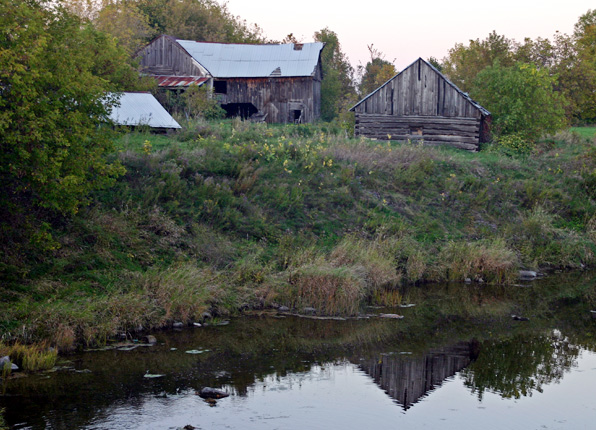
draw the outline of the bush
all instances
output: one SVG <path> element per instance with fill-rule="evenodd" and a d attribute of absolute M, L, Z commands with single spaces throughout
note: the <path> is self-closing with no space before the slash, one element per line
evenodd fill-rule
<path fill-rule="evenodd" d="M 503 67 L 496 61 L 492 66 L 486 67 L 475 78 L 471 93 L 474 98 L 492 113 L 492 133 L 497 137 L 517 134 L 524 139 L 533 142 L 546 134 L 554 133 L 566 126 L 565 109 L 567 102 L 562 94 L 554 90 L 558 81 L 545 69 L 539 69 L 533 64 L 518 63 L 510 67 Z"/>
<path fill-rule="evenodd" d="M 184 105 L 184 111 L 187 117 L 195 118 L 200 117 L 208 120 L 219 119 L 225 117 L 225 110 L 220 106 L 219 102 L 215 99 L 212 88 L 207 85 L 197 86 L 199 85 L 192 85 L 181 95 L 181 99 Z"/>
<path fill-rule="evenodd" d="M 534 144 L 526 138 L 521 133 L 514 133 L 512 134 L 502 135 L 495 138 L 494 144 L 493 148 L 507 155 L 513 156 L 518 155 L 526 155 L 531 153 L 534 148 Z"/>

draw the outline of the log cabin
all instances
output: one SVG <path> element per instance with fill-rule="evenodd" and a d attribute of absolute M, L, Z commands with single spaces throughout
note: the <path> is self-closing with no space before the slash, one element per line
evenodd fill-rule
<path fill-rule="evenodd" d="M 355 113 L 355 135 L 378 139 L 405 141 L 422 141 L 426 144 L 445 144 L 472 151 L 477 151 L 480 143 L 487 142 L 489 138 L 490 112 L 469 97 L 427 61 L 420 58 L 349 109 Z"/>
<path fill-rule="evenodd" d="M 239 116 L 246 118 L 257 116 L 269 123 L 312 123 L 319 119 L 321 107 L 321 90 L 322 70 L 320 58 L 324 43 L 301 43 L 257 45 L 210 43 L 178 39 L 163 34 L 137 53 L 142 72 L 155 77 L 160 87 L 166 89 L 183 89 L 192 84 L 212 86 L 214 95 L 229 116 Z"/>

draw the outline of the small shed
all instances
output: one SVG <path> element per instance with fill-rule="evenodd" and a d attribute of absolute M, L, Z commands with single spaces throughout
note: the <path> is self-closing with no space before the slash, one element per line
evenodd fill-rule
<path fill-rule="evenodd" d="M 180 129 L 181 127 L 177 122 L 164 108 L 151 93 L 145 92 L 124 92 L 119 94 L 119 103 L 113 107 L 110 114 L 110 118 L 114 124 L 126 126 L 147 126 L 158 129 Z"/>
<path fill-rule="evenodd" d="M 480 143 L 488 141 L 489 137 L 490 113 L 461 90 L 428 62 L 420 58 L 349 109 L 355 113 L 355 135 L 379 139 L 422 141 L 429 144 L 445 144 L 476 152 Z"/>
<path fill-rule="evenodd" d="M 208 83 L 213 89 L 214 95 L 229 116 L 241 116 L 246 118 L 255 115 L 263 117 L 270 123 L 312 123 L 320 117 L 322 68 L 320 58 L 324 43 L 282 44 L 264 44 L 258 45 L 210 43 L 178 39 L 163 34 L 137 53 L 143 73 L 156 77 L 161 88 L 181 89 L 193 83 L 201 85 Z"/>

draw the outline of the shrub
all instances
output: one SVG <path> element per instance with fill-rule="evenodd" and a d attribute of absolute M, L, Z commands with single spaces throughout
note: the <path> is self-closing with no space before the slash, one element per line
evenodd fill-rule
<path fill-rule="evenodd" d="M 213 90 L 210 86 L 206 85 L 199 86 L 197 85 L 192 85 L 182 94 L 181 98 L 184 105 L 184 110 L 187 117 L 196 118 L 198 117 L 210 120 L 223 118 L 225 115 L 225 111 L 214 97 Z"/>
<path fill-rule="evenodd" d="M 495 140 L 493 148 L 507 155 L 513 156 L 518 155 L 526 155 L 531 153 L 534 148 L 534 144 L 521 134 L 517 133 L 510 134 L 498 136 Z"/>
<path fill-rule="evenodd" d="M 488 66 L 477 75 L 472 86 L 471 95 L 493 114 L 492 131 L 497 137 L 517 134 L 530 142 L 534 142 L 545 134 L 553 133 L 561 129 L 566 125 L 565 112 L 564 108 L 567 102 L 562 94 L 555 91 L 556 77 L 550 75 L 547 69 L 539 69 L 533 64 L 518 63 L 510 67 L 503 67 L 496 61 L 492 66 Z"/>

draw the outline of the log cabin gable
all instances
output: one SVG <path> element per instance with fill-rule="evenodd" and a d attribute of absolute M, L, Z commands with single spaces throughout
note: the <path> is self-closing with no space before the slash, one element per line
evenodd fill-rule
<path fill-rule="evenodd" d="M 479 118 L 489 116 L 490 113 L 453 84 L 448 79 L 429 63 L 420 58 L 353 106 L 350 110 L 359 113 L 383 114 L 403 116 L 412 115 L 419 116 L 470 117 Z"/>
<path fill-rule="evenodd" d="M 469 150 L 477 150 L 480 142 L 486 142 L 489 138 L 488 126 L 490 122 L 490 113 L 458 88 L 428 62 L 420 58 L 386 82 L 351 108 L 355 113 L 355 134 L 378 139 L 409 140 L 415 141 L 420 140 L 430 144 L 447 144 Z"/>

